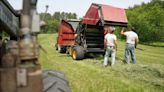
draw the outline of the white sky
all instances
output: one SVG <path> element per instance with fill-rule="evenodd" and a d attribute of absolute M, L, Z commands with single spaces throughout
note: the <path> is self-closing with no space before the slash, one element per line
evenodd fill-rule
<path fill-rule="evenodd" d="M 137 5 L 142 3 L 143 2 L 148 3 L 146 2 L 150 2 L 150 0 L 38 0 L 37 9 L 39 13 L 46 11 L 45 10 L 45 6 L 48 5 L 49 5 L 49 9 L 48 12 L 52 14 L 57 11 L 74 12 L 79 16 L 77 17 L 81 17 L 84 16 L 86 12 L 92 3 L 105 4 L 114 6 L 122 8 L 128 8 L 129 6 L 133 6 L 134 4 L 138 4 Z M 21 9 L 22 7 L 22 0 L 8 0 L 12 6 L 16 9 Z"/>

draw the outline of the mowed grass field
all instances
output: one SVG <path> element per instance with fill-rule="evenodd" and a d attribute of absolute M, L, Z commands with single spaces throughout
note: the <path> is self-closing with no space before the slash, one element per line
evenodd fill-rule
<path fill-rule="evenodd" d="M 102 65 L 103 60 L 103 56 L 97 56 L 97 55 L 93 58 L 89 57 L 85 59 L 80 61 L 76 61 L 74 60 L 69 56 L 65 54 L 61 54 L 56 51 L 54 46 L 55 46 L 57 34 L 40 34 L 39 37 L 39 41 L 40 43 L 47 52 L 48 53 L 44 53 L 41 49 L 40 52 L 41 52 L 40 57 L 40 61 L 44 70 L 57 70 L 61 71 L 65 73 L 69 81 L 69 82 L 72 92 L 164 92 L 164 48 L 160 47 L 154 47 L 143 45 L 139 45 L 138 47 L 143 49 L 144 50 L 140 50 L 136 49 L 137 63 L 136 65 L 131 64 L 127 65 L 123 63 L 125 43 L 121 41 L 119 41 L 118 49 L 116 59 L 117 57 L 116 64 L 112 67 L 108 66 L 110 67 L 104 68 Z"/>

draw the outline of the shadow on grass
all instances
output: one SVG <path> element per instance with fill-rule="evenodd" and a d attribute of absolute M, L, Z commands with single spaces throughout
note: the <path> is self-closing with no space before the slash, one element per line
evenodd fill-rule
<path fill-rule="evenodd" d="M 91 59 L 102 60 L 104 56 L 103 54 L 95 53 L 88 53 L 85 55 L 85 59 Z"/>

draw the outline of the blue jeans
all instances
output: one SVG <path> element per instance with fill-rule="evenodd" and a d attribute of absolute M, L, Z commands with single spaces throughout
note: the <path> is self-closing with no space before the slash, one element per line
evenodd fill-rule
<path fill-rule="evenodd" d="M 112 47 L 108 46 L 106 49 L 106 51 L 104 59 L 104 66 L 108 65 L 109 56 L 111 55 L 112 60 L 111 65 L 114 65 L 115 61 L 115 51 L 114 47 Z"/>
<path fill-rule="evenodd" d="M 132 44 L 126 44 L 125 55 L 125 60 L 128 65 L 130 63 L 130 59 L 129 58 L 131 53 L 131 56 L 133 64 L 137 64 L 136 63 L 135 51 L 134 53 L 135 46 Z"/>

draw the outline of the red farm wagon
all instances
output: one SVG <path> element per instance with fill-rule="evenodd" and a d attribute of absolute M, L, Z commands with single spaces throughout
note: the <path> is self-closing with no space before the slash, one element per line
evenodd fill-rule
<path fill-rule="evenodd" d="M 67 48 L 74 45 L 74 41 L 75 37 L 74 37 L 76 29 L 79 23 L 79 20 L 74 19 L 71 19 L 67 20 L 61 20 L 60 29 L 59 27 L 58 35 L 57 39 L 56 48 L 58 51 L 58 52 L 63 53 L 65 53 Z"/>

